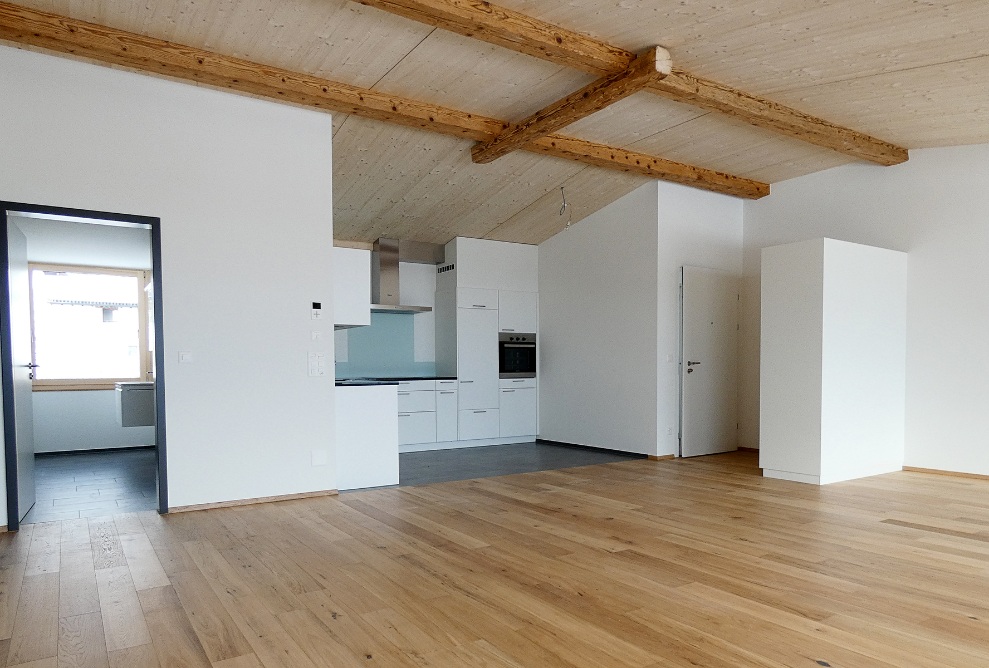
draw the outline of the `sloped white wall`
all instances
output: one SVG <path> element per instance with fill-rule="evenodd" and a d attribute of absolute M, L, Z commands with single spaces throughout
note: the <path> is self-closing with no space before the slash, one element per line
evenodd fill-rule
<path fill-rule="evenodd" d="M 864 165 L 844 166 L 773 185 L 772 196 L 745 204 L 745 275 L 742 364 L 743 412 L 743 445 L 756 446 L 758 438 L 758 387 L 759 251 L 766 246 L 824 237 L 908 252 L 906 370 L 905 465 L 989 475 L 989 448 L 984 447 L 989 421 L 989 311 L 989 180 L 989 145 L 913 150 L 907 163 L 887 168 Z"/>
<path fill-rule="evenodd" d="M 177 506 L 335 488 L 332 373 L 323 378 L 307 377 L 307 351 L 311 350 L 311 301 L 332 305 L 331 119 L 329 115 L 17 49 L 0 46 L 0 85 L 5 101 L 0 107 L 0 152 L 6 166 L 0 173 L 0 198 L 13 201 L 161 217 L 166 385 L 170 506 Z M 329 450 L 328 465 L 312 466 L 312 450 Z M 178 351 L 192 352 L 193 363 L 178 365 Z M 325 351 L 332 360 L 332 337 L 324 336 Z M 324 308 L 327 323 L 332 323 L 332 312 Z"/>

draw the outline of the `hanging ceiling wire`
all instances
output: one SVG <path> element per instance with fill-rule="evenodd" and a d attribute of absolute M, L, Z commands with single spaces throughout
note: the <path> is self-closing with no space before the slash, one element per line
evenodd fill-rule
<path fill-rule="evenodd" d="M 572 208 L 567 201 L 565 191 L 563 185 L 559 188 L 561 189 L 562 205 L 558 214 L 562 217 L 566 213 L 569 215 L 564 229 L 569 229 L 572 222 Z"/>

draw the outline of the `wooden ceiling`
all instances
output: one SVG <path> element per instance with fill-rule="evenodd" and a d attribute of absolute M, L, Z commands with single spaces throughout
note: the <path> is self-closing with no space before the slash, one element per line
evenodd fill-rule
<path fill-rule="evenodd" d="M 154 0 L 19 0 L 18 5 L 303 75 L 310 86 L 325 80 L 380 93 L 382 109 L 374 114 L 334 112 L 334 226 L 337 239 L 368 243 L 381 236 L 442 243 L 457 235 L 537 244 L 563 228 L 559 187 L 565 186 L 575 222 L 649 180 L 638 160 L 658 159 L 649 167 L 664 177 L 752 197 L 764 193 L 750 183 L 771 183 L 854 161 L 855 156 L 800 139 L 770 123 L 759 127 L 702 100 L 689 103 L 668 99 L 655 82 L 559 130 L 575 145 L 567 150 L 541 140 L 481 165 L 471 160 L 475 141 L 492 143 L 505 122 L 533 121 L 558 101 L 595 82 L 605 71 L 557 58 L 538 57 L 482 40 L 475 31 L 398 16 L 412 7 L 451 6 L 463 12 L 491 9 L 477 0 L 365 0 L 390 11 L 342 0 Z M 985 1 L 830 0 L 708 2 L 639 0 L 498 0 L 508 14 L 586 35 L 589 42 L 626 55 L 662 45 L 670 54 L 674 70 L 666 85 L 675 89 L 697 79 L 724 85 L 729 105 L 750 100 L 822 119 L 874 146 L 914 148 L 989 142 L 989 15 Z M 175 59 L 150 67 L 31 39 L 23 30 L 0 32 L 8 42 L 32 45 L 273 97 L 284 93 L 233 84 L 221 77 L 176 73 Z M 424 130 L 429 123 L 389 118 L 389 101 L 402 98 L 472 114 L 445 134 Z M 276 98 L 333 109 L 352 109 L 341 103 L 312 102 L 319 90 Z M 614 153 L 634 172 L 616 171 Z"/>

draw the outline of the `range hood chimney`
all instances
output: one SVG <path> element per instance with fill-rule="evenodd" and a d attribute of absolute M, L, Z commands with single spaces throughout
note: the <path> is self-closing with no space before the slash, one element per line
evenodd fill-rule
<path fill-rule="evenodd" d="M 440 245 L 414 242 L 400 242 L 395 239 L 381 238 L 374 242 L 371 263 L 371 313 L 407 313 L 412 314 L 433 311 L 430 306 L 412 306 L 400 304 L 399 261 L 435 264 L 442 262 L 444 250 Z"/>

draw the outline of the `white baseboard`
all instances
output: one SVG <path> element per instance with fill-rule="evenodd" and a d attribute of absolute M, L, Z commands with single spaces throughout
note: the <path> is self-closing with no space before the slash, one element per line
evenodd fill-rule
<path fill-rule="evenodd" d="M 810 484 L 821 485 L 821 480 L 819 476 L 769 469 L 763 469 L 763 477 Z"/>
<path fill-rule="evenodd" d="M 399 445 L 399 453 L 454 449 L 523 443 L 535 442 L 536 435 L 526 437 L 512 437 L 463 441 L 437 442 L 430 443 L 410 444 Z"/>

